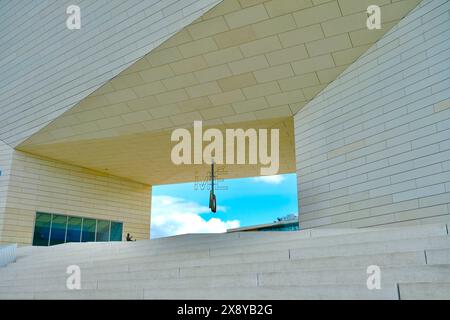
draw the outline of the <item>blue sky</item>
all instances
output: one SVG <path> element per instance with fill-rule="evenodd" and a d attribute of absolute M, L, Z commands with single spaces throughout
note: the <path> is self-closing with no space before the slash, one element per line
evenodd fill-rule
<path fill-rule="evenodd" d="M 297 190 L 295 173 L 283 175 L 238 179 L 218 180 L 216 187 L 216 193 L 218 209 L 215 214 L 211 213 L 208 208 L 209 194 L 209 186 L 194 183 L 154 186 L 152 190 L 152 219 L 151 234 L 152 238 L 186 233 L 205 232 L 223 232 L 228 228 L 272 222 L 278 217 L 290 214 L 297 214 Z"/>

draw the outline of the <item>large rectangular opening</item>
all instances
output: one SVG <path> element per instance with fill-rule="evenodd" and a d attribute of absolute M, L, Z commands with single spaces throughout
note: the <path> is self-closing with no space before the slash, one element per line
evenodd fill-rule
<path fill-rule="evenodd" d="M 254 231 L 264 231 L 264 229 L 256 226 L 265 225 L 266 229 L 271 227 L 271 231 L 279 231 L 298 230 L 298 215 L 297 182 L 296 174 L 287 174 L 246 178 L 222 179 L 220 172 L 215 179 L 215 192 L 217 199 L 217 213 L 212 213 L 208 206 L 209 195 L 211 187 L 210 176 L 200 177 L 195 182 L 178 184 L 152 186 L 151 233 L 151 238 L 157 238 L 189 233 L 221 233 L 233 229 L 245 227 L 245 231 L 255 226 Z M 292 223 L 288 226 L 285 222 L 289 217 Z"/>

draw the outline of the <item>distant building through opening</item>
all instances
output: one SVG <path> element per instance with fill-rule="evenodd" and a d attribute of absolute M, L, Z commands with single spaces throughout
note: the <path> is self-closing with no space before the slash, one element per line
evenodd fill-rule
<path fill-rule="evenodd" d="M 272 223 L 262 224 L 257 225 L 238 228 L 228 229 L 227 232 L 231 232 L 254 231 L 295 231 L 299 230 L 299 226 L 298 215 L 290 214 L 283 217 L 279 218 Z"/>

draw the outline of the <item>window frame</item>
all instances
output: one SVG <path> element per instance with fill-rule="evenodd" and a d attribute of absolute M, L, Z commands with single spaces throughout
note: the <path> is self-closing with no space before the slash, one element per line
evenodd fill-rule
<path fill-rule="evenodd" d="M 109 226 L 108 233 L 108 240 L 104 240 L 101 242 L 118 242 L 122 241 L 123 235 L 123 230 L 124 222 L 122 221 L 107 219 L 95 218 L 72 215 L 69 215 L 57 213 L 52 213 L 40 211 L 36 211 L 34 215 L 34 223 L 32 241 L 32 246 L 46 246 L 44 245 L 35 245 L 36 226 L 37 218 L 39 214 L 44 214 L 50 217 L 49 231 L 48 233 L 47 246 L 53 246 L 58 244 L 51 245 L 51 237 L 53 225 L 53 220 L 54 216 L 64 216 L 66 219 L 65 229 L 64 242 L 59 244 L 67 243 L 67 236 L 70 218 L 81 218 L 80 232 L 80 236 L 79 241 L 71 241 L 70 243 L 82 243 L 83 230 L 85 219 L 94 220 L 95 222 L 94 240 L 85 242 L 97 242 L 98 221 L 104 221 L 108 222 Z M 113 223 L 121 225 L 121 229 L 120 240 L 111 240 L 111 236 L 112 226 Z"/>

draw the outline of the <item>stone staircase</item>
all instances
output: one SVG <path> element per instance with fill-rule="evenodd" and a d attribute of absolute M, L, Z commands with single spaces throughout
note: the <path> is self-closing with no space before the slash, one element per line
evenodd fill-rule
<path fill-rule="evenodd" d="M 132 242 L 90 243 L 72 243 L 49 247 L 18 247 L 16 262 L 0 269 L 0 299 L 450 299 L 450 245 L 449 226 L 444 224 L 408 227 L 357 229 L 315 229 L 292 232 L 250 232 L 219 234 L 192 234 L 152 240 Z M 81 290 L 68 290 L 65 282 L 69 276 L 66 272 L 68 265 L 78 265 L 81 271 Z M 368 276 L 367 267 L 371 265 L 378 265 L 381 270 L 381 289 L 368 290 L 366 283 Z"/>

